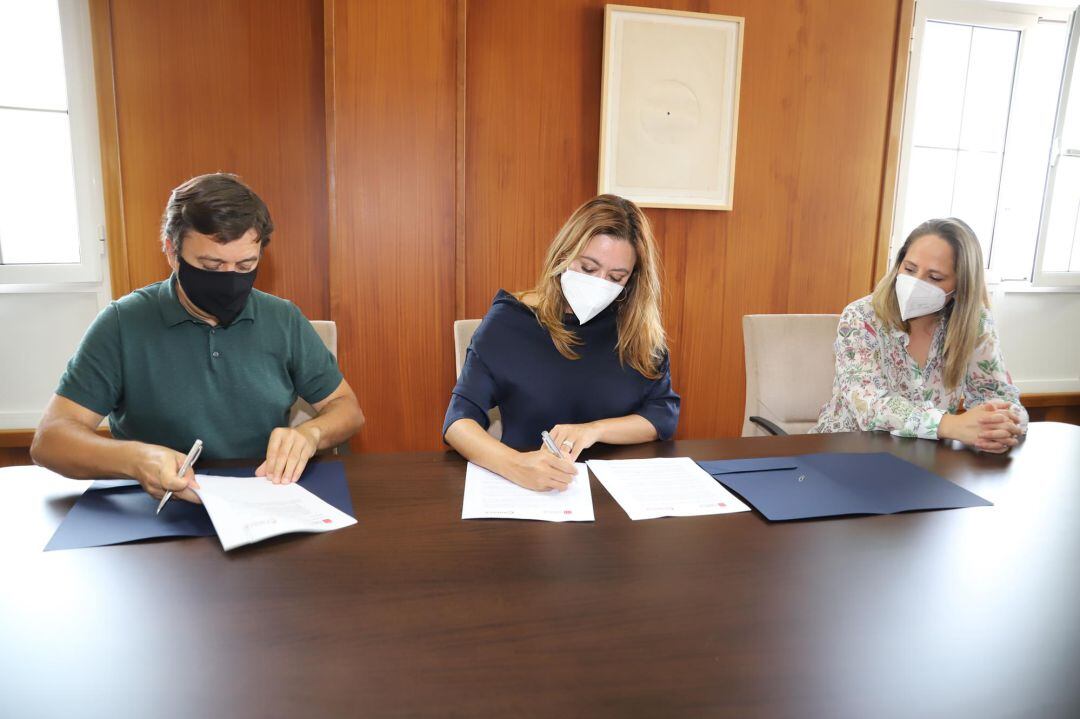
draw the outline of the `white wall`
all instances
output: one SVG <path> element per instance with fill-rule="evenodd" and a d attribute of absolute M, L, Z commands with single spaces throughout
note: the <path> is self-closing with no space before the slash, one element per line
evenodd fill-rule
<path fill-rule="evenodd" d="M 109 299 L 102 285 L 82 292 L 0 293 L 0 411 L 0 429 L 23 429 L 36 427 L 45 406 L 55 389 L 68 360 L 74 352 L 86 329 L 102 307 L 108 304 Z"/>
<path fill-rule="evenodd" d="M 1080 392 L 1080 292 L 1058 291 L 1043 291 L 1028 288 L 1011 290 L 999 285 L 992 289 L 992 307 L 1001 340 L 1006 365 L 1021 393 L 1068 392 Z"/>

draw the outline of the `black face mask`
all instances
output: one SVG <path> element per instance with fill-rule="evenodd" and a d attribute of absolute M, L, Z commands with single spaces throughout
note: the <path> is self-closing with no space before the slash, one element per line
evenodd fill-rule
<path fill-rule="evenodd" d="M 257 269 L 245 273 L 233 272 L 210 271 L 195 267 L 187 263 L 178 253 L 178 280 L 184 291 L 193 304 L 203 311 L 213 316 L 224 327 L 229 326 L 241 312 L 245 306 L 252 289 L 257 273 Z"/>

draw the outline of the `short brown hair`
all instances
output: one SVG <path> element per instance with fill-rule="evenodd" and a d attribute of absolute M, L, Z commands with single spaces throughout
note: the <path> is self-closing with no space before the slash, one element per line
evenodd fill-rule
<path fill-rule="evenodd" d="M 163 247 L 167 253 L 170 244 L 179 254 L 185 234 L 190 230 L 210 236 L 222 245 L 239 239 L 251 229 L 255 229 L 262 248 L 270 242 L 274 226 L 267 207 L 261 198 L 235 175 L 227 173 L 212 173 L 191 178 L 172 191 L 162 219 L 162 235 Z"/>

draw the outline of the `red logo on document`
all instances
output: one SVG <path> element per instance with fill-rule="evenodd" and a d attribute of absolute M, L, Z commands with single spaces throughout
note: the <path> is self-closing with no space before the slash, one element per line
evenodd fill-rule
<path fill-rule="evenodd" d="M 332 520 L 329 518 L 325 518 L 321 521 L 323 521 L 323 523 L 328 524 L 332 523 Z"/>
<path fill-rule="evenodd" d="M 720 502 L 719 501 L 718 506 L 722 507 L 726 507 L 726 503 L 722 502 Z"/>
<path fill-rule="evenodd" d="M 572 514 L 572 510 L 566 509 L 568 510 L 564 510 L 564 514 L 568 515 Z"/>

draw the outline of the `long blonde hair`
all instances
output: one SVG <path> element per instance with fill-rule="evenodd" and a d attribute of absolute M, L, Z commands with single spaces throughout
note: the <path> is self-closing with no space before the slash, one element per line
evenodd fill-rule
<path fill-rule="evenodd" d="M 946 324 L 946 334 L 944 344 L 944 380 L 947 388 L 956 388 L 962 383 L 972 354 L 980 338 L 982 312 L 989 304 L 984 275 L 982 248 L 974 232 L 965 222 L 957 218 L 929 219 L 911 232 L 900 249 L 893 266 L 877 285 L 872 296 L 873 309 L 881 321 L 891 329 L 910 332 L 910 324 L 902 320 L 894 288 L 897 275 L 908 250 L 915 241 L 927 235 L 935 235 L 947 242 L 953 248 L 957 283 L 953 300 L 942 311 Z"/>
<path fill-rule="evenodd" d="M 636 263 L 623 292 L 617 300 L 618 354 L 621 361 L 651 380 L 659 377 L 659 368 L 666 352 L 666 341 L 661 316 L 660 261 L 648 220 L 636 203 L 617 196 L 606 193 L 588 201 L 576 210 L 558 232 L 549 248 L 536 287 L 516 294 L 519 299 L 532 295 L 538 300 L 533 310 L 540 324 L 546 328 L 560 354 L 573 361 L 579 358 L 572 347 L 581 343 L 581 339 L 564 325 L 563 318 L 570 309 L 562 293 L 560 277 L 593 237 L 606 235 L 630 242 L 636 254 Z"/>

